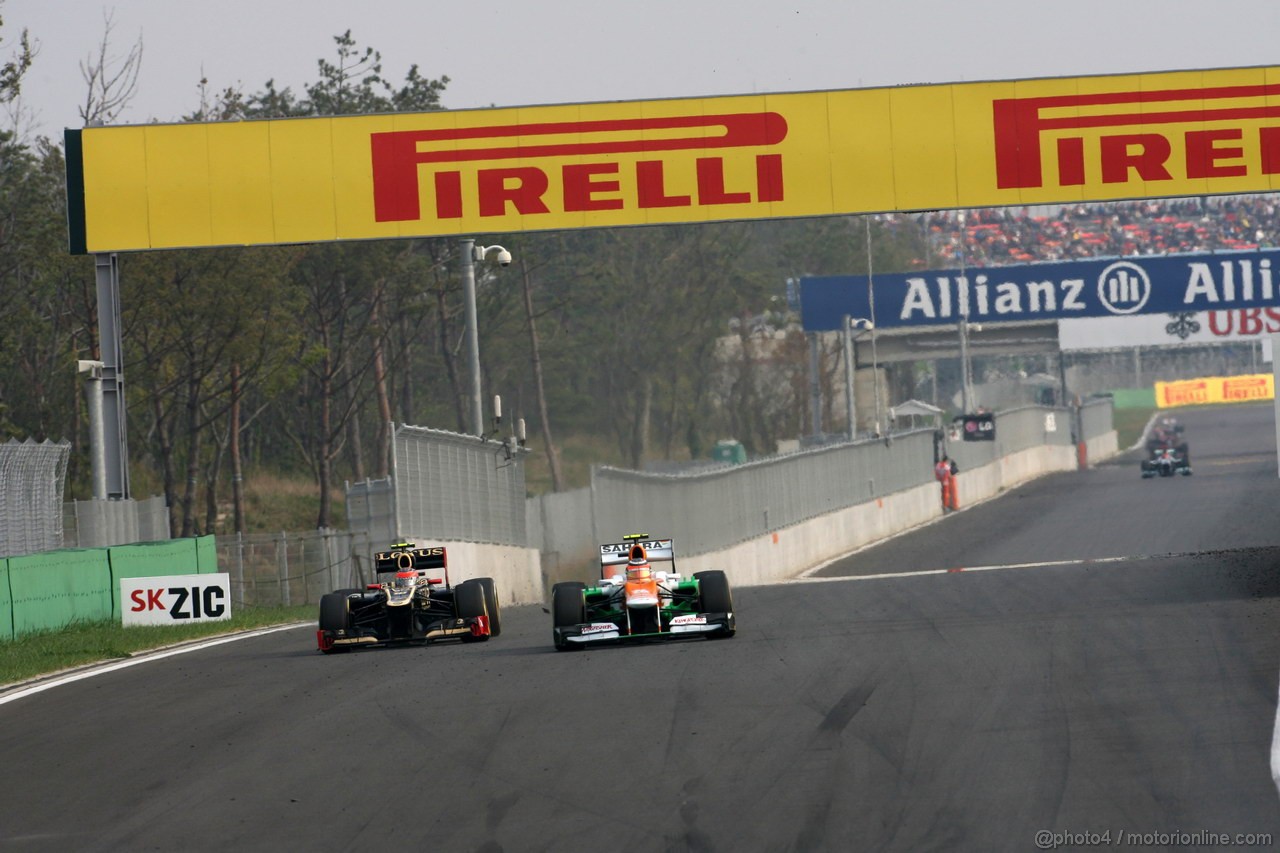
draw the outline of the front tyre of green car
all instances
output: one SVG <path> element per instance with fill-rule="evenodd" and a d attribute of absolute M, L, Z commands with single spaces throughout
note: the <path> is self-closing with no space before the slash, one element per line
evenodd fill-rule
<path fill-rule="evenodd" d="M 734 612 L 731 589 L 725 573 L 719 570 L 710 570 L 695 573 L 693 577 L 698 583 L 699 591 L 698 610 L 704 613 L 724 613 L 729 614 Z M 736 632 L 735 628 L 731 627 L 709 634 L 709 638 L 731 638 Z"/>

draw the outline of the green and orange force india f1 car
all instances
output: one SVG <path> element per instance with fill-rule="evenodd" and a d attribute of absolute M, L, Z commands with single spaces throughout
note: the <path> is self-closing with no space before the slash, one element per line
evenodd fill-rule
<path fill-rule="evenodd" d="M 601 580 L 593 587 L 581 582 L 557 582 L 552 591 L 554 647 L 561 651 L 598 643 L 703 637 L 712 638 L 732 637 L 736 629 L 731 590 L 724 572 L 716 570 L 699 572 L 686 579 L 675 571 L 672 539 L 651 539 L 645 534 L 625 537 L 625 542 L 600 546 Z M 669 571 L 655 571 L 652 563 L 668 564 Z"/>
<path fill-rule="evenodd" d="M 449 585 L 446 548 L 442 547 L 417 548 L 408 543 L 393 545 L 390 551 L 376 553 L 374 562 L 379 581 L 363 589 L 343 589 L 321 596 L 317 640 L 320 651 L 330 653 L 367 645 L 420 642 L 454 638 L 467 642 L 484 641 L 501 633 L 500 609 L 493 580 L 489 578 L 470 579 L 455 586 Z"/>

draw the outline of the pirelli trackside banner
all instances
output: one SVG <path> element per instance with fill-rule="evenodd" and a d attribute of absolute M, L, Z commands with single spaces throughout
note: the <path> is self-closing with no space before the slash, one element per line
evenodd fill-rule
<path fill-rule="evenodd" d="M 1274 377 L 1270 374 L 1258 374 L 1227 377 L 1215 377 L 1169 382 L 1155 382 L 1155 394 L 1157 406 L 1161 408 L 1213 404 L 1247 402 L 1274 399 Z"/>
<path fill-rule="evenodd" d="M 75 253 L 488 233 L 1134 198 L 1275 191 L 1280 188 L 1280 66 L 883 88 L 787 94 L 346 117 L 90 128 L 66 131 L 71 250 Z"/>
<path fill-rule="evenodd" d="M 1280 249 L 1239 252 L 1113 257 L 1082 261 L 1034 263 L 1005 266 L 875 275 L 869 284 L 867 275 L 802 277 L 800 285 L 802 323 L 805 331 L 839 330 L 845 317 L 873 319 L 877 327 L 955 325 L 963 315 L 973 322 L 1066 320 L 1076 318 L 1280 308 Z M 1252 311 L 1248 323 L 1259 319 L 1261 311 Z"/>

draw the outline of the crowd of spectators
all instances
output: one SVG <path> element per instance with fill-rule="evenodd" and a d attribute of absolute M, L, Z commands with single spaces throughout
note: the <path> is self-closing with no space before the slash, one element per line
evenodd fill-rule
<path fill-rule="evenodd" d="M 958 211 L 942 211 L 919 215 L 936 262 L 919 261 L 919 266 L 960 266 L 961 230 L 964 234 L 963 261 L 965 266 L 993 266 L 1042 261 L 1062 261 L 1096 257 L 1219 251 L 1238 251 L 1280 246 L 1280 196 L 1268 195 L 1081 204 L 1060 207 L 973 209 L 966 211 L 962 226 Z"/>

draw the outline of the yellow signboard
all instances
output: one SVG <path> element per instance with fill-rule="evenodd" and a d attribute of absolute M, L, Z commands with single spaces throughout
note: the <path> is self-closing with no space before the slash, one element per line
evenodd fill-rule
<path fill-rule="evenodd" d="M 691 99 L 215 123 L 88 128 L 66 131 L 72 250 L 76 253 L 526 231 L 1135 198 L 1280 190 L 1280 67 L 1246 68 Z"/>
<path fill-rule="evenodd" d="M 1274 378 L 1270 373 L 1227 377 L 1214 377 L 1180 381 L 1155 383 L 1155 394 L 1157 406 L 1163 408 L 1212 404 L 1245 402 L 1274 399 Z"/>

